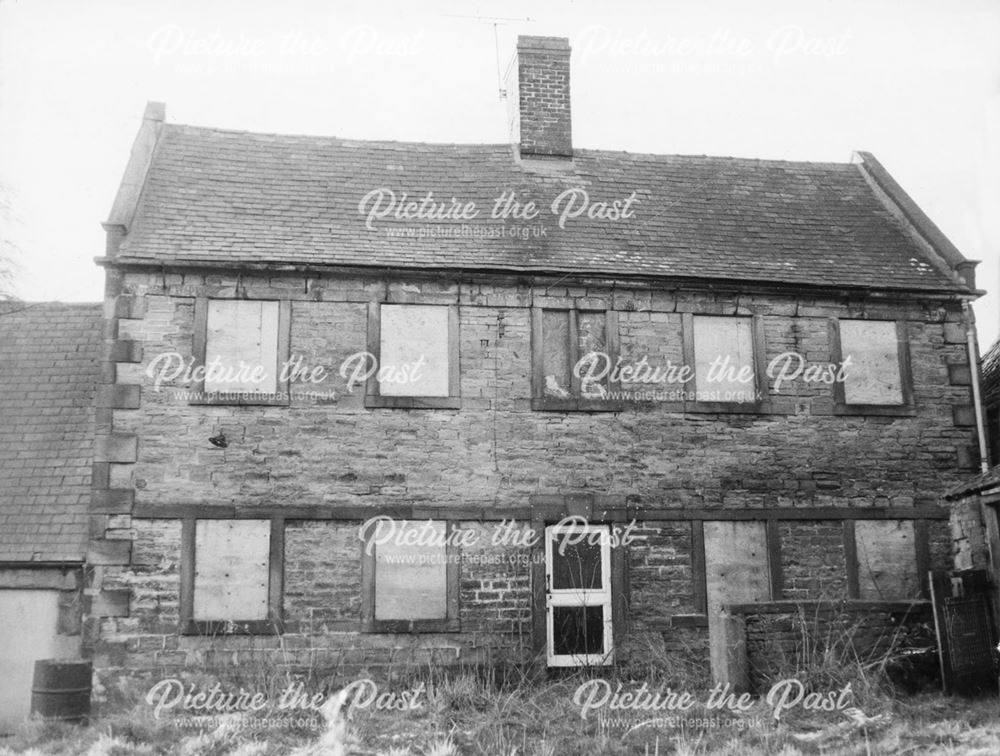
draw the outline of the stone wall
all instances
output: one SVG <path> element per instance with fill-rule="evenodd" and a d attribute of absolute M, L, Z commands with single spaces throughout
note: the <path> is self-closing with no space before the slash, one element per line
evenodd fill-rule
<path fill-rule="evenodd" d="M 844 548 L 844 529 L 841 521 L 818 520 L 814 521 L 785 521 L 781 527 L 781 539 L 784 561 L 783 565 L 784 595 L 786 599 L 806 599 L 815 598 L 838 599 L 848 597 L 847 574 L 847 560 Z"/>
<path fill-rule="evenodd" d="M 417 284 L 296 279 L 244 282 L 247 295 L 292 297 L 291 351 L 309 365 L 326 367 L 333 375 L 314 387 L 299 382 L 293 388 L 335 393 L 333 399 L 294 399 L 289 407 L 193 407 L 178 395 L 188 384 L 172 380 L 155 392 L 143 370 L 160 352 L 192 353 L 194 294 L 233 295 L 237 281 L 214 277 L 129 274 L 123 287 L 139 317 L 119 319 L 118 339 L 142 344 L 141 362 L 117 364 L 117 383 L 141 385 L 141 406 L 114 411 L 115 434 L 140 436 L 142 449 L 133 464 L 111 461 L 112 488 L 135 486 L 138 503 L 212 502 L 233 504 L 370 505 L 431 500 L 436 505 L 522 506 L 527 495 L 584 491 L 629 495 L 631 502 L 670 506 L 729 507 L 780 506 L 910 506 L 917 500 L 936 503 L 938 493 L 957 480 L 975 437 L 965 417 L 970 402 L 968 385 L 949 383 L 949 366 L 965 362 L 964 345 L 953 331 L 960 312 L 929 311 L 915 305 L 864 309 L 867 316 L 907 319 L 917 410 L 914 417 L 834 416 L 831 386 L 792 382 L 770 392 L 774 412 L 765 415 L 685 414 L 646 407 L 619 414 L 530 412 L 530 304 L 564 307 L 582 299 L 618 307 L 623 358 L 680 361 L 680 312 L 763 312 L 768 359 L 795 349 L 817 364 L 831 360 L 828 317 L 859 314 L 841 303 L 689 294 L 634 291 L 425 284 L 426 296 L 414 294 Z M 364 409 L 362 388 L 348 394 L 337 368 L 345 356 L 366 349 L 365 308 L 368 300 L 413 301 L 460 304 L 463 409 L 423 413 Z M 223 452 L 206 441 L 220 430 L 233 442 Z"/>
<path fill-rule="evenodd" d="M 485 531 L 477 546 L 462 551 L 460 591 L 461 633 L 385 634 L 361 633 L 361 542 L 358 537 L 361 521 L 290 520 L 285 523 L 284 632 L 276 636 L 179 635 L 181 523 L 178 519 L 133 519 L 135 535 L 130 566 L 104 578 L 104 589 L 131 592 L 131 610 L 128 617 L 103 618 L 96 626 L 95 666 L 106 681 L 121 676 L 153 677 L 171 674 L 178 668 L 231 675 L 241 667 L 273 671 L 292 670 L 326 676 L 367 674 L 380 679 L 433 665 L 524 664 L 531 658 L 530 551 L 491 545 L 483 523 L 461 522 L 462 529 Z"/>
<path fill-rule="evenodd" d="M 636 537 L 628 550 L 629 608 L 633 628 L 639 632 L 651 630 L 669 633 L 672 626 L 672 618 L 678 615 L 693 615 L 698 613 L 694 592 L 695 581 L 692 560 L 692 531 L 689 523 L 646 521 L 635 532 Z"/>
<path fill-rule="evenodd" d="M 954 568 L 958 570 L 985 569 L 990 568 L 986 530 L 983 520 L 981 498 L 977 495 L 970 495 L 951 503 L 951 533 L 953 544 Z"/>
<path fill-rule="evenodd" d="M 503 549 L 463 556 L 460 588 L 461 632 L 410 636 L 360 635 L 349 626 L 358 616 L 359 559 L 349 532 L 356 521 L 323 519 L 330 510 L 416 508 L 430 516 L 472 520 L 469 510 L 523 518 L 535 497 L 591 495 L 635 509 L 718 512 L 759 508 L 932 508 L 974 461 L 969 389 L 956 367 L 966 364 L 961 311 L 913 301 L 882 302 L 772 294 L 751 296 L 692 290 L 659 291 L 606 282 L 585 287 L 510 281 L 492 284 L 426 279 L 353 279 L 292 274 L 255 277 L 130 271 L 109 274 L 106 377 L 114 387 L 98 415 L 99 453 L 95 473 L 90 595 L 117 598 L 110 611 L 90 613 L 84 631 L 100 668 L 162 668 L 232 662 L 253 651 L 323 666 L 354 662 L 363 667 L 405 657 L 416 663 L 460 658 L 483 661 L 531 656 L 531 570 Z M 684 313 L 761 315 L 768 360 L 793 349 L 817 364 L 831 361 L 830 317 L 905 319 L 909 335 L 915 409 L 911 415 L 836 415 L 832 387 L 795 382 L 768 388 L 770 411 L 757 415 L 684 410 L 653 401 L 614 412 L 552 412 L 531 410 L 531 306 L 566 307 L 579 304 L 617 310 L 621 353 L 626 360 L 682 363 L 681 322 Z M 180 533 L 177 511 L 214 507 L 287 512 L 283 604 L 290 630 L 282 637 L 208 639 L 178 636 Z M 291 301 L 290 352 L 310 368 L 324 367 L 330 377 L 318 385 L 295 380 L 289 407 L 192 405 L 183 393 L 194 386 L 180 377 L 155 388 L 145 369 L 163 352 L 193 355 L 195 296 L 280 298 Z M 349 392 L 338 368 L 347 356 L 367 349 L 367 309 L 370 301 L 459 305 L 462 409 L 365 409 L 363 386 Z M 672 618 L 696 613 L 697 580 L 689 521 L 660 521 L 652 514 L 628 555 L 629 613 L 636 627 L 703 642 L 703 623 L 680 627 Z M 845 560 L 839 521 L 782 523 L 783 569 L 789 598 L 842 596 Z M 943 557 L 941 537 L 932 538 L 933 560 Z M 221 433 L 229 443 L 224 449 L 208 441 Z"/>

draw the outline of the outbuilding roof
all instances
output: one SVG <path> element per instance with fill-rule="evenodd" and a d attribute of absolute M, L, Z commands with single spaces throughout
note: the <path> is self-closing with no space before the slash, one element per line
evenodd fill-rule
<path fill-rule="evenodd" d="M 8 303 L 0 306 L 0 562 L 78 562 L 84 559 L 88 530 L 87 516 L 94 451 L 94 391 L 99 378 L 102 319 L 102 307 L 94 304 Z"/>
<path fill-rule="evenodd" d="M 988 405 L 1000 403 L 1000 338 L 998 338 L 982 357 L 983 401 Z"/>
<path fill-rule="evenodd" d="M 992 488 L 994 493 L 1000 489 L 1000 465 L 996 465 L 970 480 L 955 487 L 948 491 L 945 497 L 946 499 L 953 500 L 977 494 Z"/>

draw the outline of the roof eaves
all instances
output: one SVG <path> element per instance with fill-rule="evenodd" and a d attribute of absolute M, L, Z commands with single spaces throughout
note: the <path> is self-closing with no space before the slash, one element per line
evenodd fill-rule
<path fill-rule="evenodd" d="M 659 286 L 694 286 L 723 287 L 760 292 L 763 288 L 798 291 L 805 288 L 818 293 L 834 293 L 839 296 L 854 295 L 900 297 L 929 297 L 954 301 L 965 298 L 965 292 L 956 285 L 952 288 L 930 285 L 925 288 L 845 283 L 810 283 L 794 280 L 741 278 L 701 277 L 682 274 L 642 273 L 637 272 L 619 273 L 608 270 L 582 270 L 577 267 L 530 265 L 490 265 L 436 266 L 423 263 L 325 263 L 310 261 L 226 259 L 189 257 L 182 260 L 161 261 L 152 257 L 123 255 L 114 257 L 94 257 L 94 263 L 102 267 L 165 271 L 199 270 L 283 273 L 343 273 L 381 275 L 394 272 L 402 275 L 451 276 L 558 276 L 561 280 L 624 281 Z"/>

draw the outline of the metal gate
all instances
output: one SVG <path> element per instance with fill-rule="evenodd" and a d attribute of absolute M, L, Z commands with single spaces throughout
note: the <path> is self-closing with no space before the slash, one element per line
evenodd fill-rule
<path fill-rule="evenodd" d="M 996 689 L 997 677 L 994 661 L 997 638 L 988 575 L 983 571 L 970 571 L 961 573 L 930 572 L 930 581 L 944 692 L 969 694 L 990 692 Z"/>

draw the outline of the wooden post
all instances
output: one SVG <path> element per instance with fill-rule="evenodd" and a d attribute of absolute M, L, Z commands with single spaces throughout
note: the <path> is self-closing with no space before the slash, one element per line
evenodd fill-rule
<path fill-rule="evenodd" d="M 739 613 L 731 613 L 725 606 L 720 613 L 715 624 L 717 632 L 710 634 L 712 669 L 714 682 L 718 684 L 730 684 L 732 692 L 747 692 L 750 688 L 749 672 L 747 655 L 746 628 L 744 616 Z"/>

